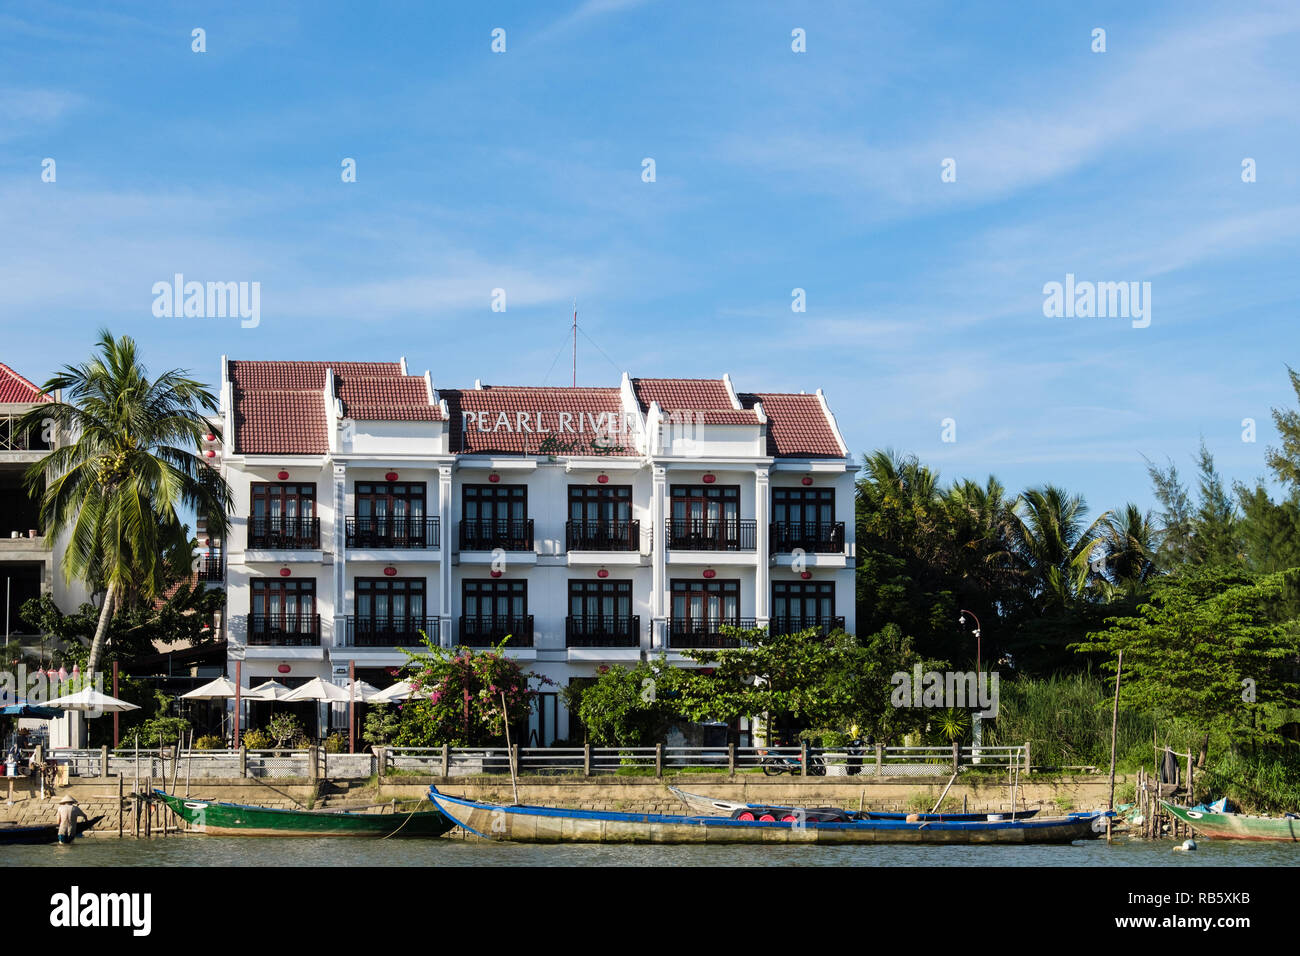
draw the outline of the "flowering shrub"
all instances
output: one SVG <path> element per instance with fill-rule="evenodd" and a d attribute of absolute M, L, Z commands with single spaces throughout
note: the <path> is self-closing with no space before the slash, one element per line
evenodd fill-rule
<path fill-rule="evenodd" d="M 526 720 L 537 692 L 529 684 L 552 684 L 550 680 L 525 671 L 518 662 L 502 653 L 503 644 L 481 652 L 468 648 L 444 649 L 426 641 L 427 653 L 412 654 L 406 670 L 414 693 L 401 709 L 401 726 L 393 741 L 399 746 L 478 746 L 503 743 L 507 718 L 512 726 Z"/>

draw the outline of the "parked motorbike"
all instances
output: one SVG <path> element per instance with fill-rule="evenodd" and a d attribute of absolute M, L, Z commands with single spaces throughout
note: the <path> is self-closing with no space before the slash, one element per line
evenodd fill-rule
<path fill-rule="evenodd" d="M 781 754 L 766 750 L 759 750 L 760 766 L 765 775 L 779 775 L 785 773 L 789 773 L 793 775 L 802 775 L 803 769 L 803 763 L 800 754 Z M 809 757 L 808 776 L 824 776 L 826 772 L 825 763 L 821 756 L 810 752 Z"/>

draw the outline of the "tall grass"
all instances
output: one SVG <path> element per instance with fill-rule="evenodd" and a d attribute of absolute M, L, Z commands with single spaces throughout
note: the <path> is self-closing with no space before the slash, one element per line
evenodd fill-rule
<path fill-rule="evenodd" d="M 1270 751 L 1252 755 L 1229 751 L 1209 761 L 1209 765 L 1196 780 L 1198 796 L 1208 792 L 1213 797 L 1225 796 L 1245 810 L 1294 812 L 1300 810 L 1300 758 L 1294 745 L 1289 745 L 1285 751 Z"/>

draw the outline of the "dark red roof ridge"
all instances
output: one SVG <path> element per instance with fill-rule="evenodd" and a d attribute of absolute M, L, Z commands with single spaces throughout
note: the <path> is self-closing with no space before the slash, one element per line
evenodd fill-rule
<path fill-rule="evenodd" d="M 36 385 L 6 364 L 0 362 L 0 403 L 51 402 L 53 398 Z M 27 397 L 23 397 L 23 392 L 27 392 Z"/>

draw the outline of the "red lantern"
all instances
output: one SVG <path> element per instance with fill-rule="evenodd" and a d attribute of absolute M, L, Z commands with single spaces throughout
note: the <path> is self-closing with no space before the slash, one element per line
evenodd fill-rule
<path fill-rule="evenodd" d="M 703 571 L 703 577 L 707 579 L 713 579 L 716 575 L 716 571 L 710 568 Z"/>
<path fill-rule="evenodd" d="M 601 569 L 597 570 L 597 577 L 603 579 L 608 577 L 609 573 L 607 569 Z"/>
<path fill-rule="evenodd" d="M 290 665 L 284 664 L 280 664 L 277 669 L 279 673 L 284 674 L 289 673 L 291 669 Z"/>
<path fill-rule="evenodd" d="M 397 568 L 390 566 L 384 568 L 383 572 L 385 576 L 395 576 L 397 573 Z"/>
<path fill-rule="evenodd" d="M 277 473 L 277 478 L 282 481 L 286 480 L 290 477 L 287 471 L 282 470 Z"/>
<path fill-rule="evenodd" d="M 716 476 L 710 473 L 708 474 L 704 474 L 702 479 L 705 484 L 713 484 L 716 480 Z"/>
<path fill-rule="evenodd" d="M 397 481 L 399 477 L 398 473 L 394 472 L 387 472 L 385 475 L 385 480 L 390 482 Z"/>
<path fill-rule="evenodd" d="M 500 481 L 500 477 L 497 473 L 493 473 L 489 475 L 488 481 L 492 483 L 496 483 Z"/>
<path fill-rule="evenodd" d="M 287 567 L 282 567 L 279 571 L 280 576 L 285 577 L 291 576 L 291 569 Z"/>
<path fill-rule="evenodd" d="M 805 476 L 801 479 L 801 483 L 805 486 L 809 486 L 813 484 L 813 478 L 810 476 Z"/>
<path fill-rule="evenodd" d="M 803 571 L 800 576 L 804 580 L 811 579 L 813 575 L 811 571 Z"/>
<path fill-rule="evenodd" d="M 607 475 L 602 474 L 597 477 L 597 483 L 603 484 L 607 483 L 609 479 Z"/>
<path fill-rule="evenodd" d="M 216 452 L 212 449 L 208 449 L 204 453 L 206 457 L 210 458 L 214 458 L 216 456 Z"/>
<path fill-rule="evenodd" d="M 502 576 L 503 572 L 499 570 L 490 570 L 490 576 L 494 578 L 498 578 Z"/>

